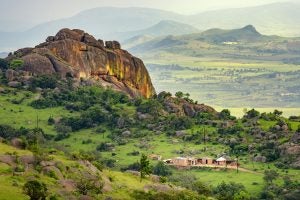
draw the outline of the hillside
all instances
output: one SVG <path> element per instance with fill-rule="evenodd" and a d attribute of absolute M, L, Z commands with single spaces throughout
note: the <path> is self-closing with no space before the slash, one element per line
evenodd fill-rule
<path fill-rule="evenodd" d="M 148 28 L 141 30 L 125 32 L 121 32 L 119 33 L 113 34 L 115 38 L 121 38 L 129 40 L 132 38 L 139 36 L 143 36 L 143 35 L 155 37 L 161 36 L 172 35 L 181 35 L 194 33 L 199 32 L 199 30 L 190 25 L 169 20 L 164 20 Z"/>
<path fill-rule="evenodd" d="M 164 92 L 151 99 L 128 99 L 120 93 L 98 87 L 71 88 L 66 80 L 56 79 L 56 89 L 42 88 L 37 77 L 31 81 L 30 89 L 7 87 L 2 76 L 0 103 L 0 134 L 2 143 L 0 143 L 0 197 L 7 200 L 7 190 L 13 193 L 10 199 L 25 199 L 22 188 L 27 181 L 35 180 L 45 184 L 48 189 L 47 196 L 58 199 L 73 198 L 97 199 L 101 198 L 124 199 L 169 199 L 173 200 L 190 199 L 225 199 L 231 200 L 233 194 L 247 197 L 259 198 L 267 192 L 270 196 L 276 193 L 282 199 L 290 197 L 296 198 L 299 178 L 299 117 L 283 118 L 280 111 L 269 113 L 260 113 L 249 109 L 242 119 L 237 119 L 227 110 L 218 113 L 212 108 L 193 101 L 188 94 L 178 93 L 173 97 L 168 93 Z M 231 160 L 238 159 L 239 169 L 233 166 L 216 166 L 202 165 L 182 168 L 168 165 L 157 160 L 156 155 L 162 156 L 162 160 L 180 157 L 200 158 L 209 157 L 213 159 L 223 156 Z M 142 154 L 147 155 L 150 163 L 153 167 L 152 174 L 139 182 L 140 158 Z M 264 179 L 269 173 L 274 175 L 274 179 Z M 223 187 L 228 188 L 224 194 Z M 280 192 L 274 189 L 280 187 Z"/>
<path fill-rule="evenodd" d="M 186 55 L 194 56 L 195 53 L 201 52 L 202 57 L 207 53 L 210 57 L 217 57 L 221 54 L 225 53 L 233 59 L 237 56 L 243 57 L 244 52 L 246 54 L 245 59 L 257 59 L 266 61 L 269 59 L 276 59 L 276 55 L 283 60 L 292 56 L 296 57 L 298 52 L 300 51 L 300 47 L 298 44 L 300 40 L 299 38 L 287 38 L 276 36 L 269 36 L 263 35 L 252 25 L 248 25 L 238 29 L 232 29 L 228 30 L 222 29 L 210 29 L 201 33 L 190 34 L 175 36 L 158 37 L 137 45 L 130 48 L 130 51 L 137 53 L 141 53 L 155 51 L 163 51 Z M 261 54 L 262 52 L 269 53 L 275 53 L 274 57 L 270 58 L 269 56 L 265 57 Z"/>

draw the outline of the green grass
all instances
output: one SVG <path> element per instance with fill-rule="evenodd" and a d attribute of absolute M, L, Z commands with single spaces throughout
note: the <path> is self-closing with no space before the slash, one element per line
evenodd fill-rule
<path fill-rule="evenodd" d="M 28 197 L 22 193 L 22 187 L 18 186 L 13 186 L 13 183 L 17 181 L 14 181 L 14 178 L 13 178 L 6 176 L 1 175 L 1 172 L 0 175 L 0 200 L 25 200 L 30 198 Z M 19 184 L 21 183 L 16 183 Z"/>
<path fill-rule="evenodd" d="M 248 191 L 252 194 L 257 195 L 262 189 L 264 183 L 263 182 L 263 175 L 261 174 L 256 174 L 252 173 L 242 172 L 237 173 L 236 171 L 232 170 L 223 171 L 223 170 L 216 171 L 216 170 L 199 169 L 197 170 L 192 170 L 191 173 L 195 175 L 197 179 L 203 182 L 212 186 L 216 186 L 222 182 L 222 181 L 227 182 L 231 182 L 240 183 L 244 185 L 247 191 Z"/>
<path fill-rule="evenodd" d="M 0 144 L 0 153 L 3 154 L 7 153 L 11 154 L 24 155 L 32 155 L 32 152 L 28 151 L 29 150 L 24 150 L 18 149 L 8 145 L 1 143 Z"/>
<path fill-rule="evenodd" d="M 10 125 L 17 128 L 21 126 L 28 128 L 36 128 L 38 120 L 38 126 L 43 128 L 44 131 L 49 134 L 55 134 L 53 126 L 48 126 L 48 120 L 50 116 L 55 117 L 53 118 L 70 115 L 70 113 L 61 107 L 52 108 L 44 109 L 35 109 L 28 104 L 33 101 L 38 94 L 33 93 L 28 91 L 19 91 L 15 90 L 16 94 L 11 93 L 7 94 L 0 94 L 0 123 Z M 15 99 L 18 100 L 22 99 L 24 96 L 26 99 L 20 104 L 13 104 L 11 101 Z M 26 94 L 30 96 L 26 97 Z"/>

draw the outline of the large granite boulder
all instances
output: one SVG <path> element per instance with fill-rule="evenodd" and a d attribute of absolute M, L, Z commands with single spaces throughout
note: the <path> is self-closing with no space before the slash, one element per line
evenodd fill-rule
<path fill-rule="evenodd" d="M 65 29 L 60 30 L 55 36 L 49 36 L 44 43 L 39 44 L 34 48 L 22 48 L 6 58 L 9 62 L 13 59 L 20 59 L 24 61 L 23 69 L 33 75 L 50 74 L 58 74 L 62 77 L 69 75 L 77 79 L 92 79 L 104 86 L 112 88 L 123 92 L 132 97 L 136 97 L 140 96 L 148 98 L 156 94 L 147 70 L 143 62 L 126 51 L 121 49 L 120 43 L 116 41 L 109 41 L 105 42 L 105 47 L 103 40 L 97 40 L 92 36 L 79 29 Z M 9 71 L 7 75 L 12 80 L 15 75 L 14 71 Z"/>

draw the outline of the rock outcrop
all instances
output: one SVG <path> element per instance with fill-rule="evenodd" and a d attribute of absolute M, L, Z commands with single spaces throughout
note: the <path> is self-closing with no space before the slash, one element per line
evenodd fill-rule
<path fill-rule="evenodd" d="M 105 86 L 127 93 L 132 97 L 142 96 L 148 98 L 154 95 L 155 91 L 148 72 L 143 63 L 140 59 L 133 56 L 126 51 L 121 49 L 120 43 L 116 41 L 106 41 L 105 43 L 101 40 L 97 40 L 92 36 L 81 30 L 76 29 L 72 30 L 68 29 L 62 29 L 54 36 L 49 36 L 44 43 L 42 43 L 33 48 L 24 48 L 15 52 L 7 58 L 7 60 L 20 59 L 24 61 L 24 65 L 22 70 L 29 72 L 33 75 L 38 75 L 45 74 L 49 75 L 54 74 L 58 74 L 62 77 L 70 76 L 77 79 L 93 79 Z"/>

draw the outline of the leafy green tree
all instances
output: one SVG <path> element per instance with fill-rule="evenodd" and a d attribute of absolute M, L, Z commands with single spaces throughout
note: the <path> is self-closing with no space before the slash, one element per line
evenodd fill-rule
<path fill-rule="evenodd" d="M 178 98 L 183 98 L 184 95 L 183 92 L 179 91 L 175 93 L 175 96 Z"/>
<path fill-rule="evenodd" d="M 10 68 L 15 70 L 23 67 L 24 65 L 24 61 L 19 59 L 15 59 L 11 61 L 9 65 L 11 66 L 9 66 Z"/>
<path fill-rule="evenodd" d="M 228 109 L 224 109 L 220 112 L 219 117 L 220 115 L 220 119 L 227 120 L 229 120 L 231 118 L 231 114 L 229 110 Z"/>
<path fill-rule="evenodd" d="M 247 112 L 245 117 L 249 119 L 250 119 L 260 116 L 260 113 L 254 109 L 252 109 Z"/>
<path fill-rule="evenodd" d="M 140 161 L 140 181 L 146 177 L 146 175 L 150 175 L 151 171 L 151 168 L 150 163 L 146 155 L 144 154 L 142 154 Z"/>
<path fill-rule="evenodd" d="M 192 190 L 197 192 L 200 196 L 201 195 L 209 196 L 211 193 L 212 192 L 210 187 L 202 182 L 201 181 L 197 181 L 193 183 L 192 184 L 191 190 L 192 188 Z"/>
<path fill-rule="evenodd" d="M 47 188 L 45 184 L 40 182 L 36 180 L 30 180 L 32 181 L 27 181 L 23 187 L 23 192 L 30 197 L 31 200 L 45 200 L 47 196 Z"/>
<path fill-rule="evenodd" d="M 158 164 L 154 166 L 153 170 L 153 174 L 160 176 L 168 176 L 172 174 L 172 173 L 168 166 L 165 165 L 164 162 L 161 161 L 157 163 Z"/>
<path fill-rule="evenodd" d="M 263 177 L 266 182 L 268 183 L 272 183 L 274 180 L 278 178 L 279 174 L 274 170 L 265 170 L 264 175 L 264 177 Z"/>
<path fill-rule="evenodd" d="M 0 58 L 0 70 L 4 70 L 8 69 L 8 62 L 5 60 Z"/>
<path fill-rule="evenodd" d="M 39 87 L 44 89 L 47 88 L 53 89 L 57 87 L 58 78 L 57 77 L 52 75 L 53 76 L 49 75 L 42 75 L 40 76 L 34 77 L 31 83 L 31 87 L 34 88 Z"/>
<path fill-rule="evenodd" d="M 273 113 L 275 115 L 279 117 L 280 116 L 284 113 L 283 112 L 276 109 L 275 109 Z"/>
<path fill-rule="evenodd" d="M 245 187 L 241 184 L 232 182 L 228 183 L 223 182 L 220 184 L 215 188 L 214 188 L 213 192 L 218 200 L 233 200 L 235 195 L 241 194 L 242 192 L 246 192 Z"/>

